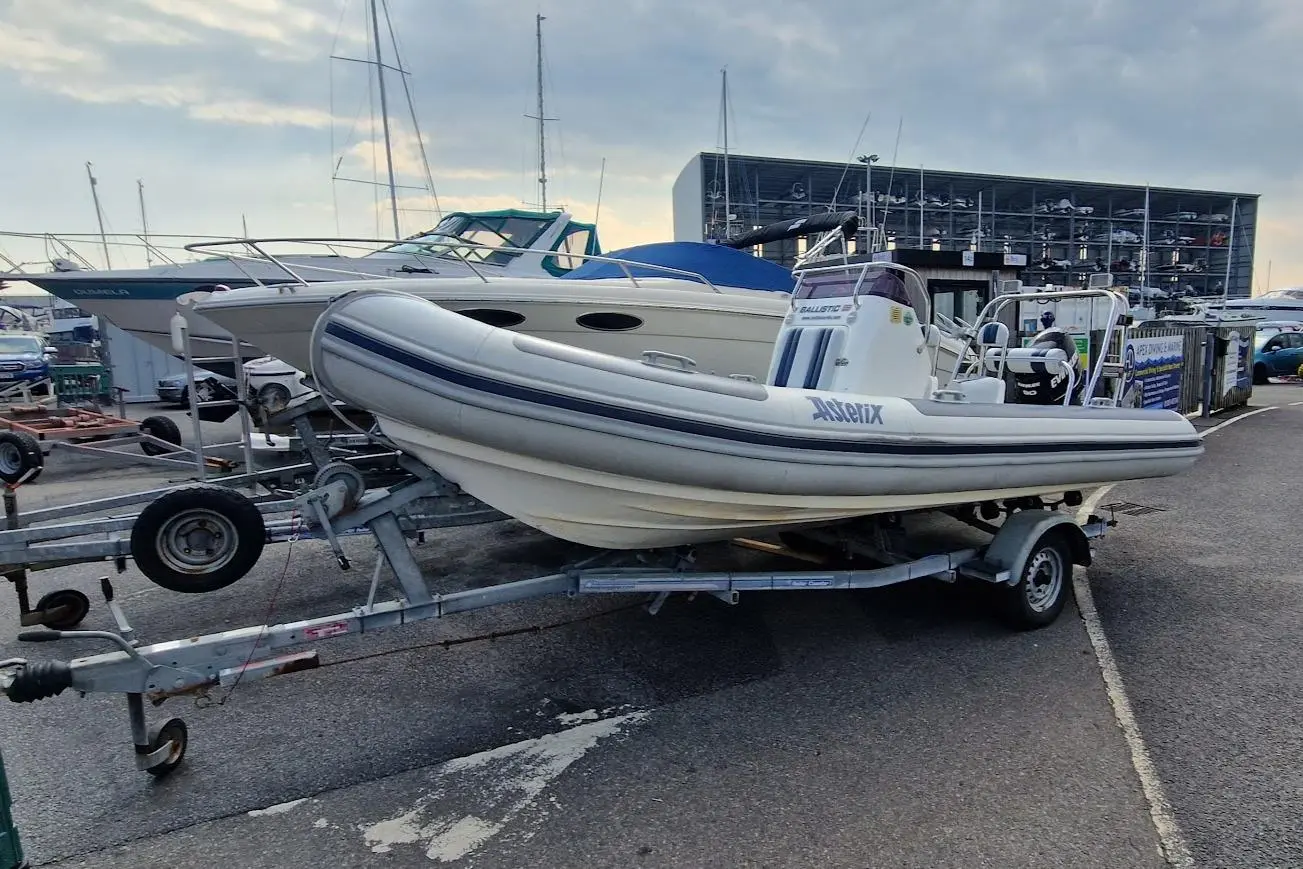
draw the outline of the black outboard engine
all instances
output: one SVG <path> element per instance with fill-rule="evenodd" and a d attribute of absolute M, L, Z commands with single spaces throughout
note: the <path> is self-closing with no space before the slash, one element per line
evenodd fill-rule
<path fill-rule="evenodd" d="M 1038 372 L 1028 373 L 1012 372 L 1017 403 L 1039 405 L 1063 404 L 1069 385 L 1069 379 L 1060 365 L 1053 365 Z M 1075 342 L 1061 327 L 1050 327 L 1036 335 L 1028 349 L 1037 350 L 1062 349 L 1073 374 L 1073 394 L 1070 404 L 1080 404 L 1085 385 L 1085 379 Z"/>

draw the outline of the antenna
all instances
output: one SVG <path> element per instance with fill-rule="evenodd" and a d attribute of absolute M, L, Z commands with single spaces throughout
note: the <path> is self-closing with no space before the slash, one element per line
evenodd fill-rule
<path fill-rule="evenodd" d="M 885 226 L 890 208 L 895 169 L 896 166 L 901 135 L 903 128 L 903 114 L 898 123 L 898 129 L 893 150 L 892 161 L 892 167 L 889 173 L 887 195 L 887 200 L 883 210 L 882 220 L 880 226 L 880 235 L 884 242 L 886 237 Z"/>
<path fill-rule="evenodd" d="M 1234 235 L 1235 223 L 1237 215 L 1238 197 L 1233 199 L 1227 242 L 1227 247 L 1226 268 L 1222 294 L 1223 304 L 1227 300 L 1231 275 L 1231 270 L 1234 248 Z"/>
<path fill-rule="evenodd" d="M 1149 255 L 1149 227 L 1150 205 L 1150 187 L 1147 182 L 1145 189 L 1144 220 L 1142 234 L 1142 245 L 1139 274 L 1140 278 L 1140 292 L 1143 304 L 1148 275 Z"/>
<path fill-rule="evenodd" d="M 542 211 L 547 211 L 547 186 L 546 163 L 545 122 L 558 120 L 546 117 L 544 111 L 543 63 L 542 23 L 546 17 L 537 13 L 536 18 L 537 99 L 537 115 L 525 115 L 525 117 L 538 121 L 538 178 L 540 194 L 540 207 Z"/>
<path fill-rule="evenodd" d="M 376 4 L 378 0 L 370 0 L 369 4 L 373 35 L 375 43 L 377 74 L 386 157 L 394 233 L 396 239 L 401 238 L 399 223 L 396 189 L 394 173 L 384 74 L 384 66 L 381 53 L 380 36 Z"/>
<path fill-rule="evenodd" d="M 724 176 L 725 180 L 724 187 L 725 225 L 724 238 L 728 239 L 731 235 L 731 202 L 728 133 L 728 98 L 727 71 L 726 67 L 721 69 L 721 110 L 723 118 L 723 132 Z"/>
<path fill-rule="evenodd" d="M 147 267 L 152 266 L 151 248 L 149 242 L 149 232 L 145 205 L 143 181 L 138 179 L 137 183 L 138 187 L 138 195 L 143 237 Z"/>
<path fill-rule="evenodd" d="M 606 157 L 602 157 L 601 170 L 599 176 L 599 184 L 594 222 L 596 224 L 600 215 L 600 210 L 602 195 L 604 180 L 604 173 L 606 161 Z"/>
<path fill-rule="evenodd" d="M 96 214 L 102 246 L 105 258 L 106 268 L 112 269 L 103 220 L 103 217 L 97 192 L 97 181 L 92 172 L 92 165 L 89 161 L 85 163 L 88 176 Z"/>
<path fill-rule="evenodd" d="M 871 118 L 871 109 L 867 114 L 847 160 L 844 165 L 843 172 L 834 190 L 830 206 L 830 210 L 835 210 L 841 186 L 845 179 L 851 164 L 854 160 L 855 153 Z"/>

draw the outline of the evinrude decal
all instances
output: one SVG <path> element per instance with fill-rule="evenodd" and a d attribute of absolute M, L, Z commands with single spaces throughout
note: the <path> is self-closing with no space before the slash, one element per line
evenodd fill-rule
<path fill-rule="evenodd" d="M 814 406 L 812 421 L 828 421 L 852 423 L 868 425 L 874 424 L 883 425 L 882 405 L 853 402 L 844 402 L 833 399 L 823 399 L 811 396 L 806 396 Z"/>

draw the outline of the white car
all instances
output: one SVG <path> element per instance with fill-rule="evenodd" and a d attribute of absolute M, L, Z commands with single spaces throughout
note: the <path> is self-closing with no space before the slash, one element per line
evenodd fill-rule
<path fill-rule="evenodd" d="M 1229 215 L 1222 213 L 1209 213 L 1209 214 L 1198 215 L 1198 220 L 1203 221 L 1219 223 L 1223 223 L 1229 221 Z"/>
<path fill-rule="evenodd" d="M 246 362 L 243 367 L 246 380 L 247 393 L 251 401 L 263 407 L 271 414 L 282 409 L 293 399 L 313 391 L 303 383 L 305 373 L 276 358 L 268 356 Z"/>
<path fill-rule="evenodd" d="M 1118 218 L 1142 218 L 1145 216 L 1146 212 L 1144 208 L 1133 208 L 1119 211 L 1114 216 Z"/>
<path fill-rule="evenodd" d="M 1131 244 L 1140 242 L 1140 236 L 1130 230 L 1120 229 L 1115 229 L 1110 232 L 1101 233 L 1095 236 L 1092 240 L 1125 244 Z"/>
<path fill-rule="evenodd" d="M 1180 221 L 1189 221 L 1196 220 L 1198 216 L 1197 212 L 1187 211 L 1178 211 L 1170 214 L 1166 215 L 1166 219 Z"/>

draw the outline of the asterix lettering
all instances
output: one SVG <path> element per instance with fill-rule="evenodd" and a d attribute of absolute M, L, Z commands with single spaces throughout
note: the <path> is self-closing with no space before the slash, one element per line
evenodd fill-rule
<path fill-rule="evenodd" d="M 844 402 L 833 399 L 827 400 L 806 395 L 813 405 L 812 421 L 830 421 L 863 424 L 884 424 L 882 416 L 882 405 L 853 402 Z"/>

